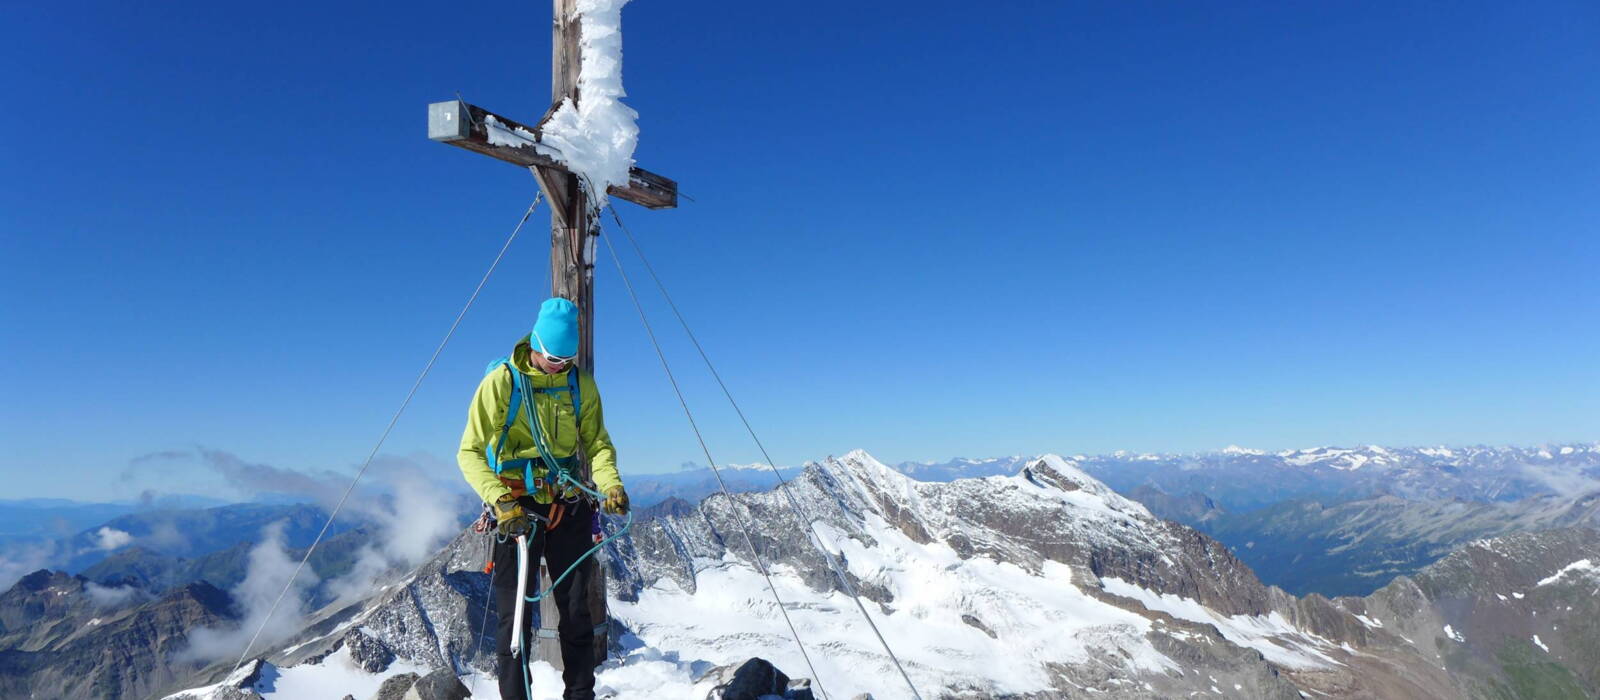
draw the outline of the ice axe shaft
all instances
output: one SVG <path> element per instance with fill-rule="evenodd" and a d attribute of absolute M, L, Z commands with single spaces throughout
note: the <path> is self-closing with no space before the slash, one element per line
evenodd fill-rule
<path fill-rule="evenodd" d="M 523 622 L 525 613 L 528 572 L 527 553 L 527 535 L 519 535 L 516 539 L 516 545 L 518 549 L 517 580 L 517 592 L 514 613 L 514 623 L 510 646 L 510 654 L 520 657 L 523 646 Z"/>

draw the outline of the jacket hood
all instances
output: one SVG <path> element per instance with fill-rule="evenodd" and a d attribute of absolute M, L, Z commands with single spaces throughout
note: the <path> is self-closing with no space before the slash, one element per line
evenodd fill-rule
<path fill-rule="evenodd" d="M 567 373 L 573 369 L 576 365 L 571 365 L 564 371 L 552 374 L 546 374 L 531 362 L 531 333 L 522 337 L 515 347 L 510 356 L 512 365 L 519 371 L 528 376 L 531 384 L 538 387 L 547 387 L 564 386 L 568 383 Z"/>

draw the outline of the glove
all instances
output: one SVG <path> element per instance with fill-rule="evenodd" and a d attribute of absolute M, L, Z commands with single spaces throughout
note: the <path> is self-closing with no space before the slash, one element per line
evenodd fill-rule
<path fill-rule="evenodd" d="M 619 485 L 611 488 L 606 492 L 606 498 L 603 504 L 603 509 L 606 513 L 616 515 L 622 515 L 627 513 L 629 509 L 629 499 L 623 487 Z"/>
<path fill-rule="evenodd" d="M 509 493 L 500 497 L 494 505 L 495 514 L 498 522 L 498 529 L 501 534 L 512 537 L 526 535 L 530 530 L 530 518 L 513 495 Z"/>

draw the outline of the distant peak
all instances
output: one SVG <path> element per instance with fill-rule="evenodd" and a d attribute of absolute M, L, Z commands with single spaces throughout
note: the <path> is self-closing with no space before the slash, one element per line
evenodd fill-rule
<path fill-rule="evenodd" d="M 860 448 L 855 448 L 843 455 L 840 460 L 864 460 L 881 465 L 882 464 L 865 450 Z"/>

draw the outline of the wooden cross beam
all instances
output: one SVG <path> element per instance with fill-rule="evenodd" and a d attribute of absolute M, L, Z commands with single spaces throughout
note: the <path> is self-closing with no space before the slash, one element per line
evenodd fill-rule
<path fill-rule="evenodd" d="M 568 170 L 557 161 L 555 149 L 541 143 L 539 130 L 459 100 L 431 103 L 428 108 L 428 135 L 430 139 L 486 155 L 522 167 L 535 167 L 568 174 Z M 608 189 L 609 195 L 652 209 L 674 208 L 677 204 L 677 184 L 670 179 L 634 166 L 630 171 L 630 180 L 626 187 L 613 186 Z"/>
<path fill-rule="evenodd" d="M 579 80 L 582 61 L 581 22 L 576 9 L 577 0 L 553 0 L 552 69 L 552 104 L 534 128 L 459 100 L 429 104 L 429 138 L 532 169 L 552 209 L 551 256 L 552 295 L 575 301 L 580 311 L 580 365 L 594 371 L 593 319 L 594 315 L 593 272 L 596 237 L 600 231 L 589 195 L 579 184 L 579 176 L 562 165 L 559 152 L 541 141 L 543 123 L 568 99 L 576 106 L 581 100 Z M 677 205 L 677 185 L 673 180 L 633 167 L 627 186 L 610 186 L 608 194 L 652 209 L 671 208 Z M 587 595 L 596 629 L 594 651 L 597 665 L 608 655 L 604 569 L 592 565 Z M 559 647 L 553 627 L 557 615 L 551 595 L 542 600 L 533 656 L 561 668 Z M 588 458 L 580 452 L 583 473 L 588 474 Z M 547 573 L 542 584 L 547 591 L 550 584 Z"/>

